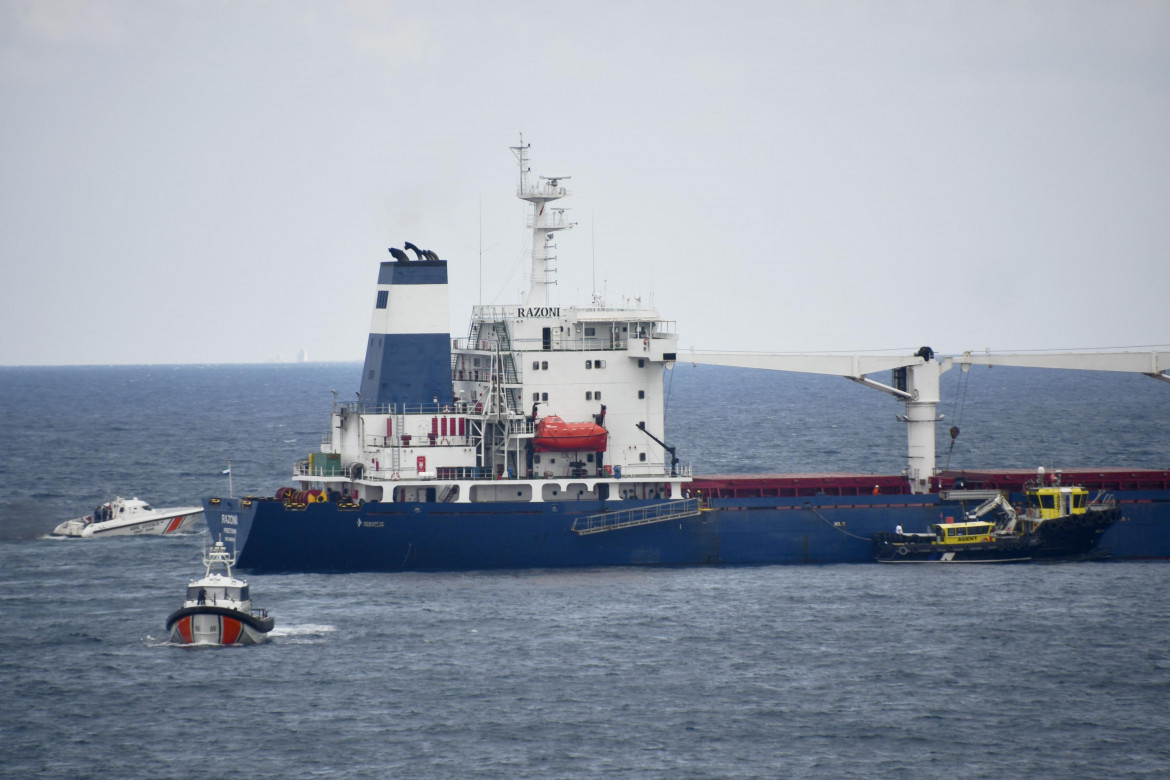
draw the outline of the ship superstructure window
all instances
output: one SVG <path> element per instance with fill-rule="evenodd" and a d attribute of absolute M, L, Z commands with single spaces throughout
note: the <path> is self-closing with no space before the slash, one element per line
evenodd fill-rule
<path fill-rule="evenodd" d="M 590 401 L 588 400 L 592 400 L 592 392 L 590 391 L 586 391 L 585 396 L 585 400 Z"/>
<path fill-rule="evenodd" d="M 548 400 L 548 393 L 542 393 L 541 396 L 541 401 L 543 402 L 547 402 Z"/>
<path fill-rule="evenodd" d="M 588 369 L 592 369 L 593 365 L 593 361 L 591 360 L 586 360 L 585 363 L 585 368 Z"/>
<path fill-rule="evenodd" d="M 541 369 L 544 370 L 548 370 L 549 366 L 547 361 L 542 361 L 541 364 Z"/>
<path fill-rule="evenodd" d="M 640 399 L 644 399 L 645 397 L 645 391 L 643 390 L 639 390 L 638 393 L 638 398 Z"/>
<path fill-rule="evenodd" d="M 588 337 L 594 336 L 596 335 L 594 327 L 585 327 L 584 331 L 584 335 Z"/>
<path fill-rule="evenodd" d="M 639 453 L 639 459 L 640 461 L 645 462 L 647 458 L 646 457 L 646 453 L 642 452 L 643 453 Z"/>
<path fill-rule="evenodd" d="M 641 368 L 645 367 L 645 359 L 639 359 L 638 362 L 638 367 Z"/>
<path fill-rule="evenodd" d="M 533 361 L 533 362 L 532 366 L 533 370 L 539 370 L 540 368 L 540 361 Z"/>
<path fill-rule="evenodd" d="M 388 300 L 388 290 L 378 290 L 377 297 L 376 308 L 381 309 L 387 308 Z"/>
<path fill-rule="evenodd" d="M 531 399 L 535 402 L 539 402 L 540 400 L 540 393 L 538 392 L 534 392 L 533 395 L 533 399 Z"/>

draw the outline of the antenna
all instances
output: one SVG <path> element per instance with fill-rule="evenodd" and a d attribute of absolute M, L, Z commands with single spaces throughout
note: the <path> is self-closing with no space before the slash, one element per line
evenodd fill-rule
<path fill-rule="evenodd" d="M 483 304 L 482 293 L 483 271 L 483 254 L 482 231 L 482 193 L 479 197 L 479 281 L 478 302 L 479 306 Z"/>
<path fill-rule="evenodd" d="M 596 283 L 596 263 L 595 240 L 595 216 L 593 211 L 591 211 L 591 242 L 592 264 L 591 297 L 596 301 L 597 294 Z"/>

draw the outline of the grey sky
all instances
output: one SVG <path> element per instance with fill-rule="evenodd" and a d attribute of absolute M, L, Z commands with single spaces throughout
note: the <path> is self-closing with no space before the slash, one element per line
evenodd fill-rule
<path fill-rule="evenodd" d="M 362 358 L 378 264 L 407 239 L 450 260 L 452 334 L 465 336 L 469 306 L 477 301 L 481 210 L 484 303 L 513 303 L 526 285 L 524 206 L 515 199 L 516 169 L 508 148 L 524 131 L 536 173 L 568 175 L 575 230 L 559 235 L 557 304 L 588 303 L 594 272 L 610 303 L 640 294 L 678 325 L 682 347 L 790 351 L 936 348 L 943 351 L 1147 346 L 1170 344 L 1170 10 L 1168 2 L 761 2 L 757 3 L 23 2 L 0 0 L 0 256 L 5 290 L 0 315 L 0 364 L 257 362 L 306 349 L 314 361 Z"/>

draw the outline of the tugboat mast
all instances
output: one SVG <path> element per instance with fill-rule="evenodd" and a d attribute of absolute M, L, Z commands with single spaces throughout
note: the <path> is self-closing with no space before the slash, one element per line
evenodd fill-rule
<path fill-rule="evenodd" d="M 530 285 L 525 301 L 525 307 L 545 307 L 549 305 L 549 288 L 556 283 L 551 277 L 556 273 L 551 264 L 556 258 L 553 253 L 555 232 L 571 228 L 574 223 L 566 222 L 563 208 L 548 208 L 547 204 L 570 194 L 566 187 L 560 186 L 561 181 L 569 179 L 569 176 L 540 176 L 538 183 L 531 182 L 529 176 L 531 172 L 527 154 L 530 144 L 525 144 L 521 133 L 519 146 L 510 147 L 519 162 L 520 174 L 517 197 L 532 204 L 532 213 L 528 221 L 532 231 Z"/>

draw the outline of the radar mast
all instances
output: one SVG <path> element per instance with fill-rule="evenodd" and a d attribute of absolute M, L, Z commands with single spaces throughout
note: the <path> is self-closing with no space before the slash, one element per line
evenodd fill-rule
<path fill-rule="evenodd" d="M 510 147 L 519 162 L 520 174 L 517 197 L 532 204 L 532 213 L 527 223 L 532 231 L 531 242 L 531 267 L 529 287 L 524 306 L 535 307 L 549 306 L 549 288 L 556 283 L 552 278 L 555 273 L 552 263 L 556 260 L 554 238 L 556 232 L 570 228 L 575 224 L 565 220 L 564 208 L 549 208 L 548 204 L 570 194 L 560 183 L 570 176 L 540 176 L 533 183 L 528 157 L 529 144 L 525 144 L 521 133 L 519 146 Z"/>

